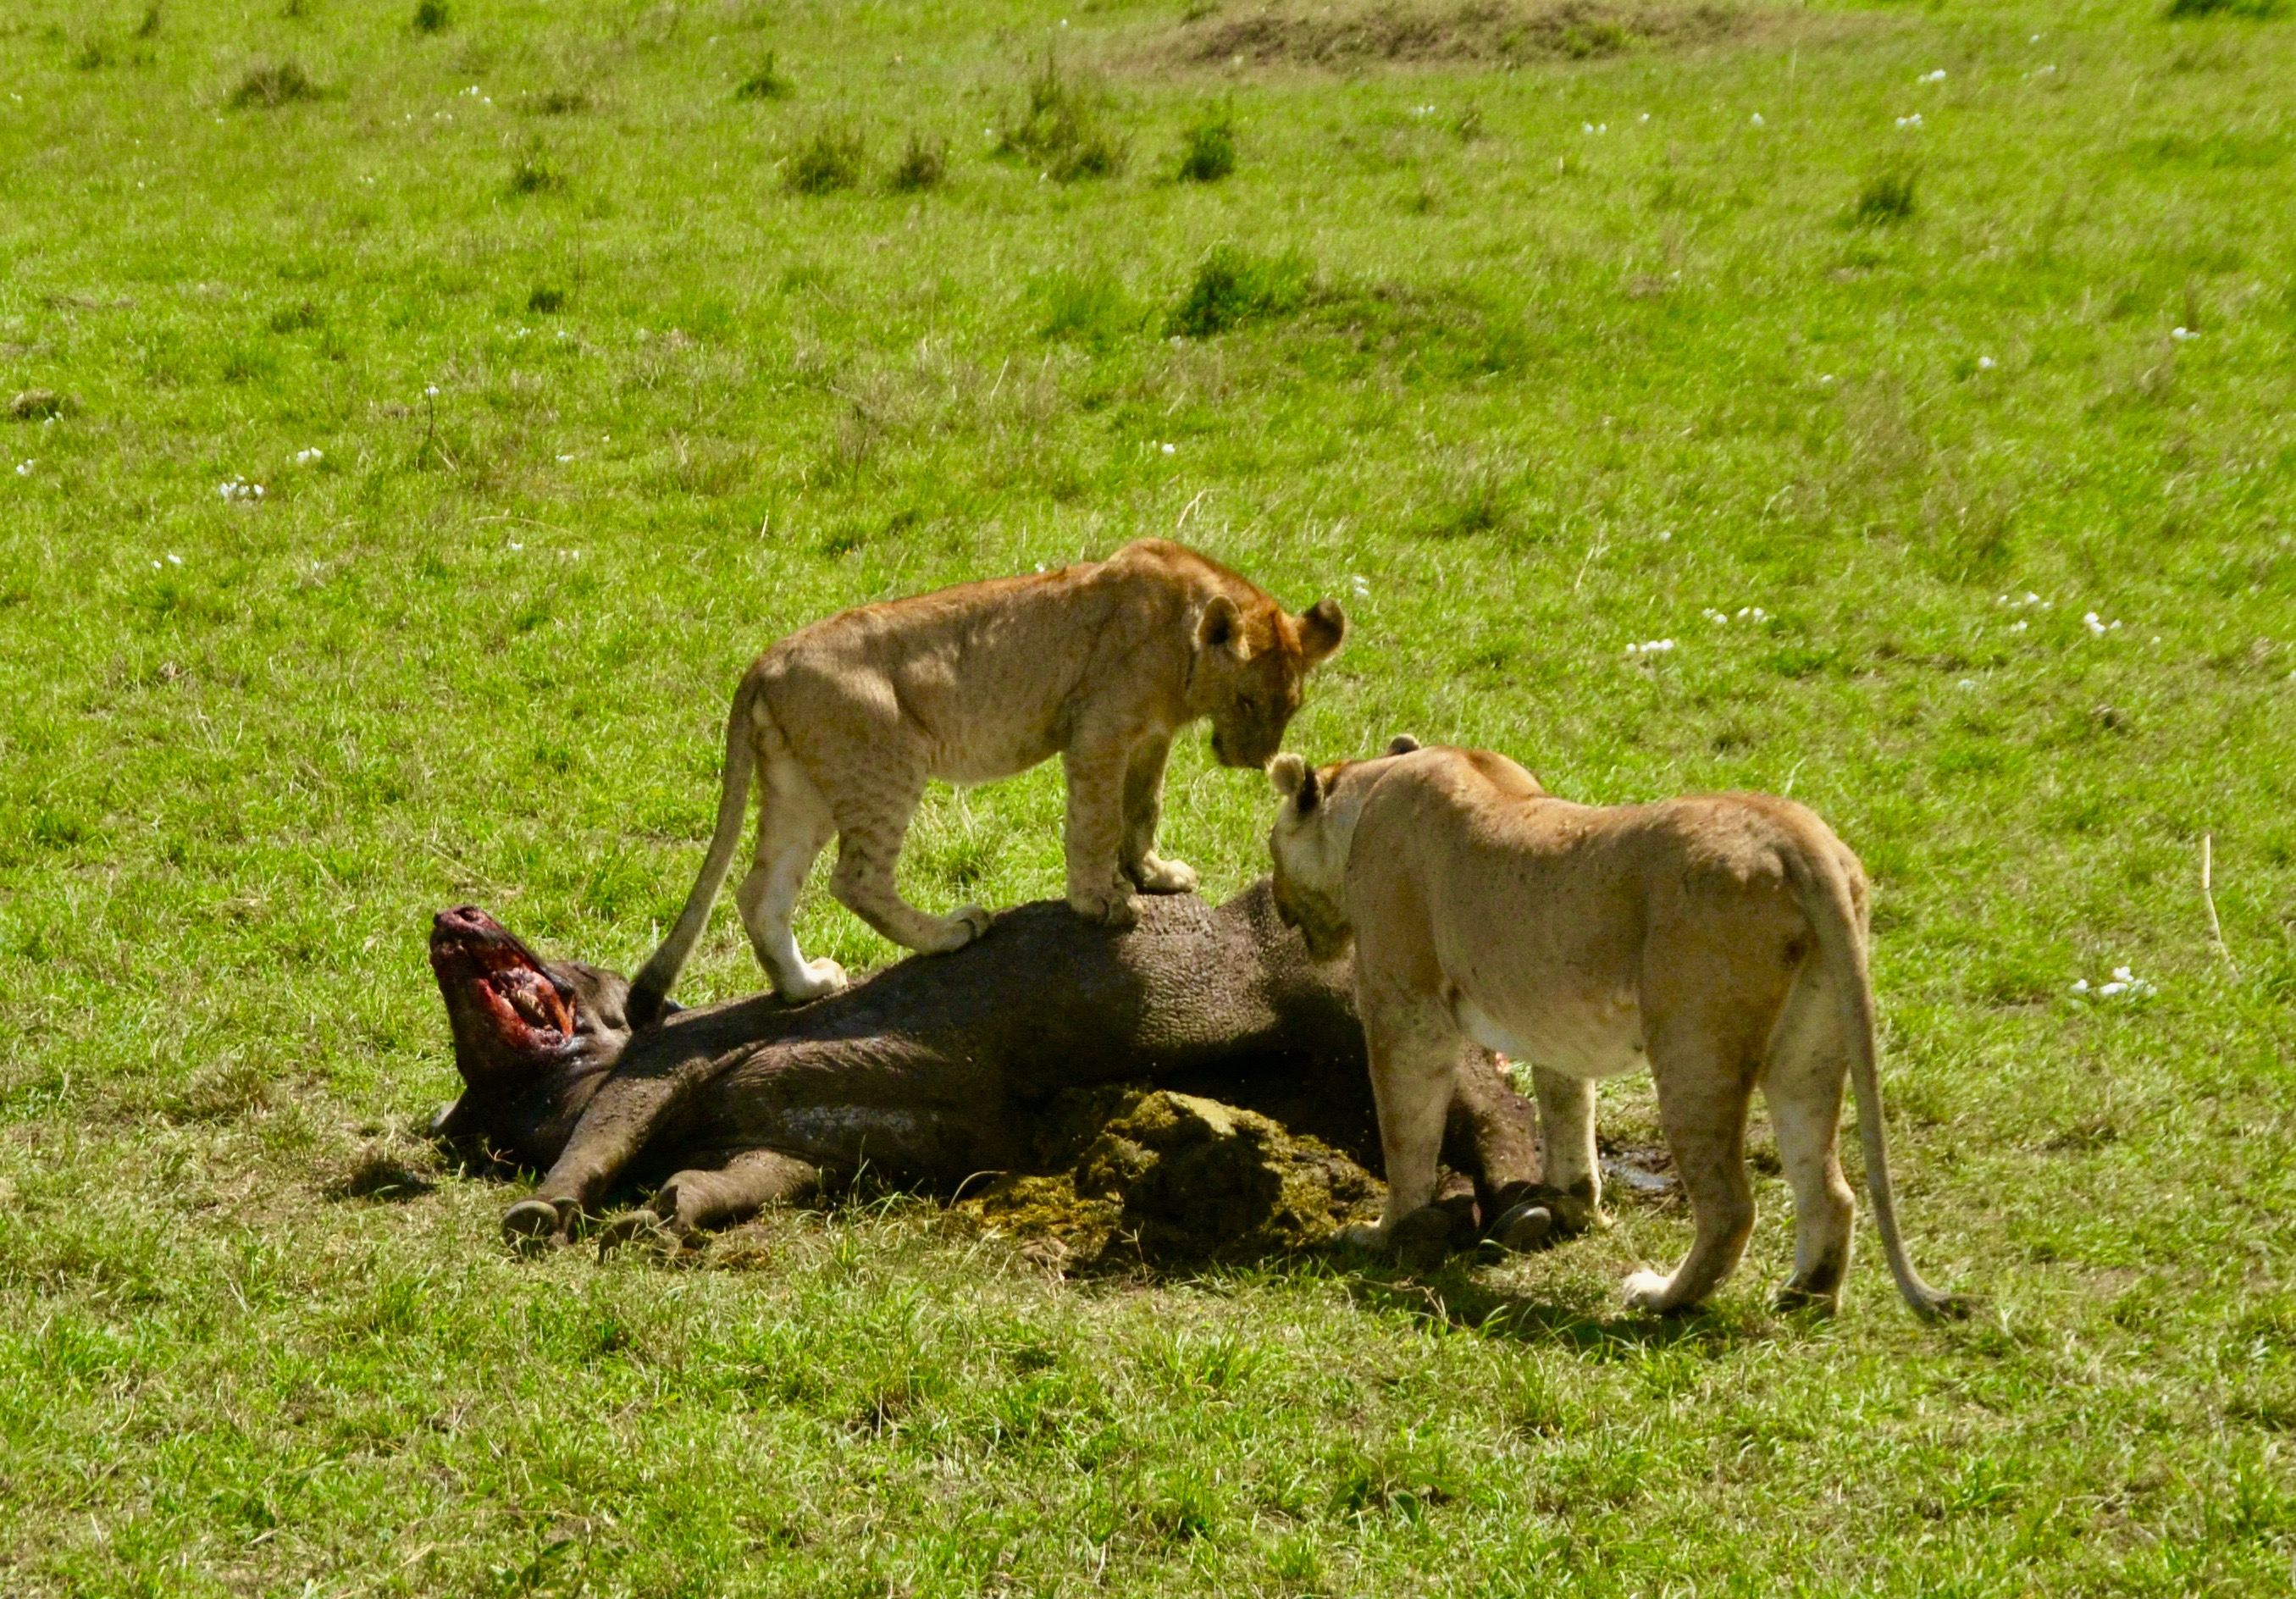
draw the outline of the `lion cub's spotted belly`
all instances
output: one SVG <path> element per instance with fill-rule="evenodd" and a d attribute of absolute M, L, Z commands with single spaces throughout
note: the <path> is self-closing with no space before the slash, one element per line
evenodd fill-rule
<path fill-rule="evenodd" d="M 1648 1067 L 1638 1007 L 1630 993 L 1621 990 L 1597 1000 L 1548 1004 L 1512 1011 L 1505 1025 L 1462 993 L 1455 1001 L 1454 1015 L 1461 1030 L 1475 1042 L 1513 1061 L 1574 1078 L 1598 1080 Z"/>

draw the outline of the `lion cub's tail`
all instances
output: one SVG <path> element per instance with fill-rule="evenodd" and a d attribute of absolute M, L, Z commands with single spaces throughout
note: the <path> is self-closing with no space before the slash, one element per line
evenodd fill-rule
<path fill-rule="evenodd" d="M 1885 1125 L 1879 1078 L 1873 990 L 1864 941 L 1858 935 L 1849 881 L 1830 839 L 1803 839 L 1781 851 L 1802 907 L 1811 923 L 1839 1000 L 1844 1044 L 1849 1052 L 1869 1192 L 1890 1268 L 1903 1299 L 1924 1320 L 1966 1317 L 1973 1302 L 1931 1288 L 1910 1262 L 1899 1229 L 1888 1159 Z"/>
<path fill-rule="evenodd" d="M 711 907 L 732 866 L 747 808 L 747 799 L 756 759 L 752 727 L 752 689 L 746 679 L 735 695 L 727 720 L 726 755 L 718 817 L 705 861 L 675 925 L 634 980 L 626 999 L 626 1012 L 633 1026 L 646 1026 L 659 1018 L 669 992 L 703 931 Z"/>

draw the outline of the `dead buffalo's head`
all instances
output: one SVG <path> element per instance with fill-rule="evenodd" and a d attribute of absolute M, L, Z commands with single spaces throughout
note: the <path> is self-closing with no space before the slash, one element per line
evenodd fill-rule
<path fill-rule="evenodd" d="M 624 1012 L 627 980 L 617 973 L 573 962 L 544 962 L 516 936 L 477 906 L 460 906 L 437 914 L 430 939 L 430 959 L 449 1017 L 457 1067 L 466 1085 L 463 1094 L 433 1119 L 433 1134 L 447 1137 L 482 1136 L 499 1150 L 523 1160 L 545 1165 L 631 1035 Z"/>

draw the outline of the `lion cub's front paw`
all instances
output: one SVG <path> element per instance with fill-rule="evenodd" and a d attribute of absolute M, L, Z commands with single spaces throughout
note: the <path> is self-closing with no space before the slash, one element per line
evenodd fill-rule
<path fill-rule="evenodd" d="M 1072 909 L 1085 920 L 1120 931 L 1135 927 L 1141 917 L 1138 901 L 1127 887 L 1113 886 L 1103 889 L 1086 890 L 1071 890 L 1068 896 L 1068 902 Z"/>
<path fill-rule="evenodd" d="M 1338 1242 L 1346 1246 L 1376 1255 L 1385 1253 L 1385 1242 L 1377 1226 L 1367 1224 L 1355 1224 L 1343 1228 L 1338 1235 Z"/>
<path fill-rule="evenodd" d="M 967 905 L 960 907 L 941 921 L 939 938 L 923 953 L 947 953 L 964 947 L 985 933 L 990 923 L 990 914 L 978 905 Z"/>
<path fill-rule="evenodd" d="M 1163 858 L 1152 853 L 1144 857 L 1128 873 L 1142 892 L 1156 894 L 1176 894 L 1194 892 L 1199 885 L 1198 873 L 1185 861 Z"/>

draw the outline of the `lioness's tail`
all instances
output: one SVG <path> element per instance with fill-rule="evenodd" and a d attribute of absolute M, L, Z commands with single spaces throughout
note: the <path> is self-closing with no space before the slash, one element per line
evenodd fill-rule
<path fill-rule="evenodd" d="M 1873 991 L 1864 941 L 1858 934 L 1849 880 L 1830 837 L 1800 840 L 1782 852 L 1805 914 L 1809 920 L 1840 1002 L 1844 1046 L 1849 1051 L 1869 1191 L 1890 1268 L 1903 1298 L 1916 1315 L 1925 1320 L 1968 1316 L 1972 1301 L 1935 1290 L 1924 1282 L 1910 1262 L 1899 1231 L 1886 1147 L 1886 1130 L 1879 1081 Z"/>
<path fill-rule="evenodd" d="M 674 927 L 634 980 L 626 1001 L 626 1013 L 634 1026 L 645 1026 L 659 1018 L 667 997 L 705 927 L 712 906 L 730 870 L 738 846 L 755 759 L 751 685 L 746 678 L 735 695 L 727 720 L 726 755 L 718 813 L 704 864 Z"/>

